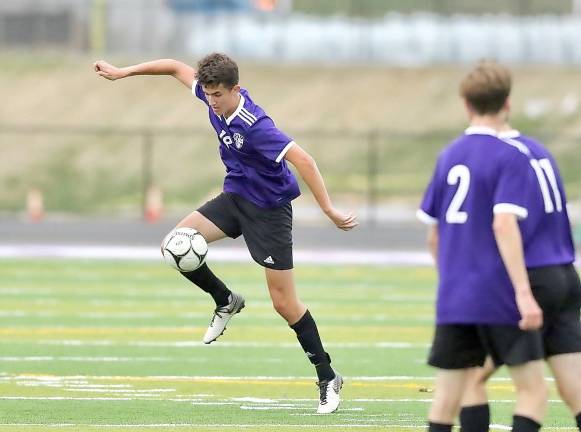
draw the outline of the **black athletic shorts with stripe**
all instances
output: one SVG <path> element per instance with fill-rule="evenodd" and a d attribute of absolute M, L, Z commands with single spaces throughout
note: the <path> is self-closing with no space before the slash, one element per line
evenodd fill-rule
<path fill-rule="evenodd" d="M 428 361 L 429 365 L 442 369 L 462 369 L 483 366 L 487 355 L 492 357 L 496 364 L 506 364 L 510 366 L 515 366 L 543 358 L 543 347 L 541 333 L 537 331 L 524 331 L 516 326 L 506 325 L 483 325 L 461 324 L 450 324 L 446 325 L 437 325 Z"/>
<path fill-rule="evenodd" d="M 581 323 L 580 319 L 581 301 L 581 283 L 577 272 L 572 264 L 530 268 L 528 274 L 533 293 L 543 312 L 543 328 L 538 332 L 526 332 L 512 326 L 441 325 L 437 326 L 428 363 L 433 366 L 445 369 L 456 369 L 483 365 L 485 353 L 489 354 L 497 366 L 504 364 L 511 366 L 542 358 L 565 354 L 581 352 Z"/>
<path fill-rule="evenodd" d="M 541 331 L 545 350 L 545 357 L 550 357 L 556 355 L 581 352 L 581 323 L 580 319 L 581 301 L 581 283 L 577 272 L 573 264 L 566 264 L 529 269 L 528 274 L 533 294 L 543 312 L 543 327 Z"/>
<path fill-rule="evenodd" d="M 236 238 L 242 234 L 251 256 L 258 264 L 264 267 L 279 270 L 293 269 L 292 236 L 292 206 L 290 202 L 280 207 L 274 208 L 262 208 L 236 194 L 228 192 L 224 192 L 202 205 L 198 210 L 201 214 L 212 222 L 229 237 Z"/>

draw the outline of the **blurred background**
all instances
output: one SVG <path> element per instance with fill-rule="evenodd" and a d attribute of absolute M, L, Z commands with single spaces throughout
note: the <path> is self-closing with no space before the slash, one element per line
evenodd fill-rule
<path fill-rule="evenodd" d="M 557 158 L 565 180 L 574 223 L 581 221 L 581 68 L 581 0 L 248 0 L 2 0 L 0 8 L 0 243 L 13 244 L 24 242 L 155 244 L 167 228 L 221 190 L 224 171 L 204 106 L 175 80 L 159 77 L 136 77 L 111 83 L 94 75 L 92 62 L 101 58 L 120 66 L 167 56 L 192 64 L 211 51 L 223 51 L 239 61 L 242 83 L 282 129 L 315 156 L 336 205 L 359 213 L 361 224 L 355 243 L 378 249 L 423 249 L 423 229 L 413 218 L 439 150 L 464 129 L 466 121 L 457 88 L 460 77 L 480 58 L 494 58 L 509 65 L 514 73 L 512 125 L 543 140 Z M 294 203 L 299 244 L 342 246 L 343 240 L 324 233 L 332 229 L 303 185 L 303 196 Z M 575 227 L 576 242 L 581 242 L 581 232 Z"/>

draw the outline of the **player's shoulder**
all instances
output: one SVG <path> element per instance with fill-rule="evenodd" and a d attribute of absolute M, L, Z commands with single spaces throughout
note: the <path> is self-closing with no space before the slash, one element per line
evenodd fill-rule
<path fill-rule="evenodd" d="M 497 132 L 491 128 L 471 126 L 455 139 L 448 144 L 441 152 L 439 156 L 437 165 L 439 169 L 446 173 L 452 167 L 456 165 L 465 165 L 472 169 L 487 171 L 505 166 L 509 166 L 515 163 L 528 163 L 529 156 L 527 155 L 529 151 L 525 145 L 521 143 L 516 143 L 519 145 L 511 145 L 499 137 Z"/>
<path fill-rule="evenodd" d="M 496 132 L 492 128 L 470 126 L 461 134 L 454 139 L 441 151 L 440 156 L 445 158 L 450 156 L 457 155 L 480 153 L 485 153 L 489 155 L 499 152 L 504 152 L 506 147 L 498 137 Z"/>
<path fill-rule="evenodd" d="M 552 158 L 552 157 L 548 149 L 543 145 L 541 141 L 536 138 L 521 133 L 517 130 L 510 130 L 512 131 L 503 132 L 499 135 L 503 140 L 513 144 L 519 143 L 523 145 L 527 148 L 530 153 L 531 157 L 539 158 L 548 157 Z"/>
<path fill-rule="evenodd" d="M 257 124 L 261 123 L 261 120 L 267 117 L 263 109 L 254 102 L 246 89 L 241 88 L 239 105 L 235 111 L 227 120 L 227 124 L 234 123 L 246 130 L 247 130 L 253 127 Z"/>

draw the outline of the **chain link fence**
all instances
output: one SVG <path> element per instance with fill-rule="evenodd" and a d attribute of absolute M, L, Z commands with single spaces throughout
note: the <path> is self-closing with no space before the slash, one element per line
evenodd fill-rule
<path fill-rule="evenodd" d="M 4 186 L 0 192 L 0 210 L 13 214 L 24 211 L 27 194 L 36 189 L 42 192 L 47 212 L 58 213 L 121 215 L 138 216 L 144 212 L 148 191 L 154 186 L 163 193 L 166 213 L 183 214 L 220 192 L 225 172 L 218 153 L 218 143 L 214 135 L 205 130 L 66 128 L 28 127 L 24 128 L 2 126 L 0 130 L 0 146 L 3 158 L 0 162 L 0 181 Z M 388 203 L 398 202 L 412 208 L 417 205 L 430 176 L 439 152 L 459 131 L 434 131 L 428 134 L 395 134 L 378 130 L 361 133 L 346 131 L 291 131 L 290 135 L 315 158 L 336 204 L 360 209 L 363 217 L 371 222 L 387 217 L 378 210 Z M 578 169 L 581 164 L 581 154 L 575 150 L 581 137 L 573 136 L 560 138 L 542 137 L 557 157 L 568 189 L 570 202 L 579 202 L 581 198 L 581 176 Z M 304 202 L 315 204 L 307 188 L 303 183 Z"/>
<path fill-rule="evenodd" d="M 30 189 L 42 190 L 47 210 L 86 214 L 104 213 L 108 214 L 127 213 L 135 215 L 142 212 L 148 191 L 152 185 L 163 191 L 167 210 L 183 211 L 196 205 L 220 191 L 225 172 L 219 157 L 216 138 L 206 131 L 149 129 L 36 128 L 0 127 L 0 145 L 3 151 L 0 174 L 0 181 L 6 186 L 0 194 L 0 207 L 5 212 L 18 212 L 23 210 L 25 198 Z M 418 171 L 418 164 L 431 166 L 440 147 L 454 135 L 445 132 L 441 134 L 397 136 L 374 131 L 366 133 L 343 131 L 326 132 L 298 131 L 291 136 L 315 158 L 335 201 L 366 208 L 371 218 L 378 203 L 390 199 L 417 199 L 431 173 Z"/>

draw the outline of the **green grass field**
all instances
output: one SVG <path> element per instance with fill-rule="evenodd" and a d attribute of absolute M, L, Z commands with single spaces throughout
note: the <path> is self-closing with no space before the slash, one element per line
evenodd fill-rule
<path fill-rule="evenodd" d="M 226 333 L 218 342 L 206 347 L 199 342 L 209 320 L 212 306 L 209 299 L 161 263 L 5 260 L 0 265 L 0 431 L 96 430 L 294 431 L 313 430 L 336 431 L 422 430 L 431 395 L 433 371 L 424 364 L 431 335 L 435 276 L 431 268 L 330 267 L 301 267 L 296 276 L 299 292 L 314 314 L 335 366 L 346 378 L 340 411 L 330 416 L 315 415 L 317 393 L 314 374 L 289 327 L 272 311 L 260 268 L 253 265 L 215 265 L 215 270 L 233 288 L 245 294 L 248 307 L 232 321 Z M 491 383 L 493 423 L 508 425 L 514 394 L 503 373 Z M 546 427 L 573 431 L 573 421 L 553 390 Z"/>

